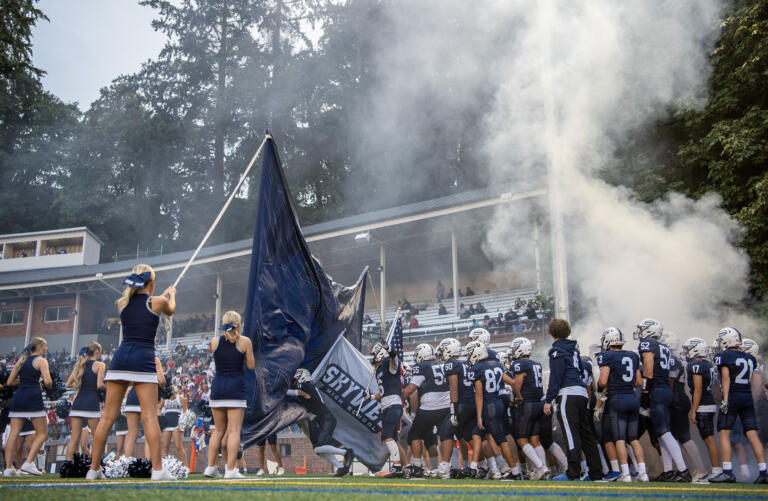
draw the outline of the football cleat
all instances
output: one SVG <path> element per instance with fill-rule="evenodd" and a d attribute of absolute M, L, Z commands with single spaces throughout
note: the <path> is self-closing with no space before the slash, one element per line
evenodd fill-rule
<path fill-rule="evenodd" d="M 717 475 L 709 478 L 709 483 L 735 483 L 736 479 L 733 473 L 729 471 L 723 471 Z"/>

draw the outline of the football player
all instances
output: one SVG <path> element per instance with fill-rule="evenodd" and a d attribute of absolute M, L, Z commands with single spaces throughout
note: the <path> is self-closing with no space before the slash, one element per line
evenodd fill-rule
<path fill-rule="evenodd" d="M 442 341 L 438 347 L 440 357 L 444 364 L 443 370 L 448 382 L 450 397 L 450 422 L 453 428 L 455 435 L 459 440 L 472 441 L 472 433 L 476 420 L 474 385 L 474 378 L 467 365 L 459 359 L 462 349 L 461 343 L 456 338 L 447 338 Z M 443 461 L 452 456 L 453 443 L 446 442 L 441 444 Z M 440 464 L 438 469 L 440 478 L 450 478 L 450 463 Z"/>

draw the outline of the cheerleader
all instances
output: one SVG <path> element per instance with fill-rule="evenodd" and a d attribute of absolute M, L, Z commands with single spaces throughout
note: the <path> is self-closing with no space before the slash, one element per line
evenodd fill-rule
<path fill-rule="evenodd" d="M 36 337 L 31 342 L 23 351 L 23 355 L 15 365 L 7 381 L 8 386 L 18 385 L 11 402 L 9 417 L 11 430 L 6 444 L 5 453 L 6 467 L 4 471 L 4 476 L 13 476 L 25 473 L 35 475 L 42 475 L 33 462 L 38 452 L 43 445 L 47 437 L 48 428 L 45 408 L 43 403 L 42 390 L 39 383 L 41 376 L 46 387 L 52 387 L 53 383 L 49 370 L 48 362 L 44 357 L 47 352 L 47 343 L 44 338 Z M 28 454 L 19 471 L 14 468 L 17 444 L 25 419 L 29 419 L 32 423 L 34 428 L 34 434 L 30 443 Z"/>
<path fill-rule="evenodd" d="M 241 317 L 237 312 L 228 311 L 223 316 L 221 329 L 223 333 L 220 337 L 211 341 L 211 349 L 213 353 L 216 370 L 211 387 L 210 404 L 215 425 L 209 444 L 208 465 L 204 472 L 205 476 L 215 478 L 221 476 L 216 464 L 219 447 L 224 439 L 227 453 L 224 478 L 245 478 L 236 468 L 237 454 L 239 449 L 241 430 L 247 400 L 243 362 L 251 371 L 256 367 L 251 340 L 240 335 Z"/>
<path fill-rule="evenodd" d="M 151 480 L 173 480 L 172 475 L 161 466 L 161 436 L 156 413 L 158 392 L 158 370 L 154 347 L 155 338 L 160 314 L 172 315 L 176 307 L 176 289 L 170 286 L 161 296 L 151 296 L 155 287 L 155 273 L 149 265 L 140 264 L 133 268 L 133 273 L 123 281 L 127 287 L 117 304 L 123 328 L 123 341 L 114 354 L 108 371 L 104 379 L 107 383 L 106 399 L 102 417 L 93 435 L 93 454 L 91 468 L 85 478 L 93 480 L 105 478 L 100 466 L 108 434 L 120 412 L 120 407 L 129 385 L 133 383 L 139 401 L 146 440 L 149 446 L 153 470 Z"/>
<path fill-rule="evenodd" d="M 183 433 L 178 427 L 179 417 L 181 413 L 186 411 L 188 407 L 187 399 L 179 393 L 177 386 L 173 386 L 173 398 L 163 401 L 162 410 L 162 414 L 165 418 L 165 423 L 162 429 L 162 446 L 163 456 L 167 455 L 171 438 L 173 438 L 177 456 L 184 466 L 188 468 L 189 466 L 186 452 L 183 445 Z"/>
<path fill-rule="evenodd" d="M 85 425 L 93 431 L 97 427 L 101 413 L 97 390 L 104 388 L 104 377 L 106 366 L 103 362 L 99 361 L 102 351 L 101 345 L 96 342 L 89 342 L 80 352 L 75 366 L 66 383 L 66 387 L 78 390 L 69 415 L 70 419 L 71 434 L 66 453 L 66 460 L 71 461 L 78 447 L 82 431 Z M 82 451 L 87 452 L 87 437 Z"/>

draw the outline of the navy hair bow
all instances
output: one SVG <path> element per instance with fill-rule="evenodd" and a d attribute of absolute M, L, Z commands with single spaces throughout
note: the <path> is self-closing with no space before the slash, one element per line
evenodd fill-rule
<path fill-rule="evenodd" d="M 220 330 L 228 332 L 232 331 L 236 326 L 236 324 L 230 323 L 226 323 L 221 325 Z"/>
<path fill-rule="evenodd" d="M 133 288 L 143 288 L 147 282 L 151 281 L 152 275 L 150 271 L 146 271 L 139 274 L 134 273 L 130 275 L 124 279 L 123 284 Z"/>
<path fill-rule="evenodd" d="M 79 355 L 80 356 L 87 356 L 89 353 L 89 349 L 86 347 L 84 347 L 80 350 Z"/>

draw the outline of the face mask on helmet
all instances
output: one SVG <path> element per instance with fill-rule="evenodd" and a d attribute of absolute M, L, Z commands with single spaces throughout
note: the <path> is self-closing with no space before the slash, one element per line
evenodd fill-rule
<path fill-rule="evenodd" d="M 528 339 L 524 337 L 518 337 L 513 340 L 508 352 L 512 356 L 510 357 L 516 360 L 524 356 L 530 356 L 532 352 L 532 342 Z"/>
<path fill-rule="evenodd" d="M 741 333 L 736 328 L 727 327 L 720 330 L 717 335 L 716 339 L 718 347 L 722 350 L 725 350 L 731 348 L 737 348 L 741 345 L 742 339 Z"/>
<path fill-rule="evenodd" d="M 388 356 L 388 351 L 386 347 L 383 343 L 376 343 L 372 349 L 371 354 L 373 358 L 373 362 L 376 366 L 378 364 Z"/>
<path fill-rule="evenodd" d="M 447 338 L 442 340 L 438 346 L 435 353 L 436 357 L 443 361 L 447 361 L 454 357 L 458 357 L 461 352 L 461 344 L 457 339 L 453 338 Z"/>
<path fill-rule="evenodd" d="M 474 365 L 480 361 L 488 358 L 488 352 L 486 347 L 484 343 L 476 341 L 473 341 L 466 346 L 466 350 L 469 364 Z"/>
<path fill-rule="evenodd" d="M 659 339 L 663 332 L 663 326 L 658 320 L 648 318 L 638 324 L 633 334 L 634 339 L 646 339 L 648 338 Z"/>
<path fill-rule="evenodd" d="M 749 338 L 742 338 L 741 349 L 742 351 L 751 355 L 754 357 L 757 357 L 759 353 L 759 347 L 757 343 L 753 340 Z"/>
<path fill-rule="evenodd" d="M 709 347 L 704 339 L 695 337 L 687 340 L 683 346 L 684 357 L 689 361 L 699 358 L 705 358 L 709 356 L 710 352 Z"/>
<path fill-rule="evenodd" d="M 610 327 L 603 331 L 601 335 L 601 346 L 604 352 L 613 346 L 623 346 L 625 342 L 623 333 L 618 328 Z"/>
<path fill-rule="evenodd" d="M 417 364 L 423 361 L 430 360 L 434 358 L 434 352 L 432 347 L 428 344 L 424 343 L 417 346 L 414 352 L 414 358 Z"/>
<path fill-rule="evenodd" d="M 307 369 L 300 368 L 296 372 L 294 378 L 294 383 L 299 384 L 305 383 L 311 381 L 311 375 Z"/>
<path fill-rule="evenodd" d="M 490 333 L 486 329 L 482 328 L 476 328 L 469 332 L 469 338 L 474 341 L 478 341 L 484 343 L 486 346 L 490 344 Z"/>

